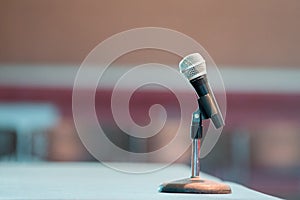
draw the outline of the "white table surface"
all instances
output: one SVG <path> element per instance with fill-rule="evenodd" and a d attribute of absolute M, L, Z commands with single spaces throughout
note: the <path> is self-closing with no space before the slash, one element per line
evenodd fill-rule
<path fill-rule="evenodd" d="M 190 194 L 158 193 L 158 187 L 161 183 L 188 177 L 191 170 L 187 166 L 181 165 L 172 165 L 156 172 L 141 174 L 131 174 L 119 172 L 106 167 L 99 163 L 48 163 L 38 162 L 36 163 L 0 163 L 0 199 L 70 199 L 81 199 L 85 200 L 98 199 L 128 199 L 132 200 L 137 199 L 141 200 L 152 199 L 172 199 L 176 200 L 183 199 L 195 199 L 199 200 L 204 199 L 252 199 L 262 199 L 266 200 L 271 199 L 280 199 L 257 192 L 235 183 L 227 182 L 232 187 L 232 194 Z M 132 168 L 147 168 L 151 165 L 147 164 L 129 164 L 124 163 L 121 165 L 132 165 Z M 202 174 L 202 178 L 219 180 L 206 174 Z"/>

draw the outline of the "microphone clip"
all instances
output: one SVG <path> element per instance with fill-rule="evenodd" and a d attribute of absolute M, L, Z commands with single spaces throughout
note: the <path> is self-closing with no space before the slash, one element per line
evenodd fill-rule
<path fill-rule="evenodd" d="M 202 120 L 206 119 L 210 119 L 209 118 L 205 112 L 202 105 L 200 101 L 200 98 L 198 98 L 198 104 L 199 108 L 194 112 L 193 112 L 192 116 L 191 129 L 190 131 L 192 140 L 193 139 L 201 139 L 203 136 L 203 127 Z"/>

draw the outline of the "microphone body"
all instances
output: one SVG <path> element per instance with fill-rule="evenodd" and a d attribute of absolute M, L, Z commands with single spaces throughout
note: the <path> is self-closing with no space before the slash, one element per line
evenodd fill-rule
<path fill-rule="evenodd" d="M 198 99 L 199 109 L 203 119 L 207 119 L 211 118 L 211 119 L 216 129 L 223 127 L 225 124 L 221 113 L 216 100 L 214 96 L 208 81 L 207 76 L 205 60 L 203 58 L 199 53 L 195 53 L 187 56 L 179 63 L 180 72 L 184 74 L 185 76 L 190 82 L 194 88 L 199 98 Z"/>

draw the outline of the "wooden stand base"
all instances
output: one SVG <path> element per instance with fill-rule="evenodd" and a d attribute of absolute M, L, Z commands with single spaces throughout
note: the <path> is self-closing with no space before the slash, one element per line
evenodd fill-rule
<path fill-rule="evenodd" d="M 209 180 L 202 180 L 198 177 L 193 177 L 195 178 L 191 178 L 183 179 L 179 180 L 168 183 L 163 183 L 159 188 L 159 192 L 178 193 L 193 193 L 212 194 L 227 194 L 231 193 L 231 188 L 227 185 L 223 183 L 219 183 Z"/>

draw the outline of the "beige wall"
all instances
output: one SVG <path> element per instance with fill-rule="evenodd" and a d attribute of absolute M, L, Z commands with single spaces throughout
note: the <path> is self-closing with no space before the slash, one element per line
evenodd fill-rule
<path fill-rule="evenodd" d="M 239 65 L 300 67 L 300 21 L 300 0 L 226 0 L 186 1 L 164 0 L 138 0 L 114 1 L 110 0 L 100 1 L 56 0 L 7 0 L 0 3 L 0 62 L 27 63 L 80 63 L 91 49 L 101 41 L 115 33 L 135 27 L 152 26 L 166 27 L 180 31 L 194 38 L 204 46 L 219 65 Z M 167 55 L 163 56 L 156 52 L 148 55 L 152 59 L 173 60 Z M 133 62 L 138 56 L 129 57 L 125 62 Z"/>

